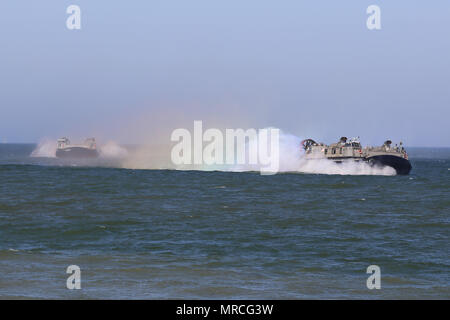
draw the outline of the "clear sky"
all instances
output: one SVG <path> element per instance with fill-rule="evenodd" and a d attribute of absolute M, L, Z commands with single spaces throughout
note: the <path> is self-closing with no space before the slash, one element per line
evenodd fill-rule
<path fill-rule="evenodd" d="M 338 1 L 264 0 L 144 0 L 140 1 L 46 0 L 41 1 L 1 0 L 0 8 L 0 142 L 36 142 L 44 137 L 75 136 L 91 136 L 128 143 L 151 139 L 170 142 L 170 132 L 177 127 L 192 128 L 193 120 L 203 120 L 206 127 L 251 128 L 278 127 L 286 132 L 331 143 L 341 136 L 361 136 L 363 144 L 380 144 L 387 138 L 404 141 L 407 146 L 450 146 L 450 0 L 425 1 L 347 0 Z M 366 9 L 371 3 L 381 7 L 381 30 L 371 31 L 366 28 Z M 71 3 L 81 7 L 81 30 L 68 30 L 66 9 Z"/>

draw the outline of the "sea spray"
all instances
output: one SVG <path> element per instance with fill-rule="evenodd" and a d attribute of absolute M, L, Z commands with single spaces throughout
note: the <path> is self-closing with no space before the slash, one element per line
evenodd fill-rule
<path fill-rule="evenodd" d="M 81 165 L 107 167 L 123 167 L 122 162 L 130 155 L 126 148 L 113 141 L 108 141 L 107 143 L 98 145 L 97 148 L 99 152 L 99 158 L 95 159 L 71 159 L 67 160 L 58 159 L 58 162 L 51 162 L 52 164 L 65 165 Z M 29 157 L 38 158 L 56 158 L 57 143 L 55 139 L 45 138 L 42 139 L 31 153 Z"/>
<path fill-rule="evenodd" d="M 303 173 L 322 174 L 350 175 L 396 175 L 395 169 L 390 167 L 372 166 L 366 162 L 349 160 L 341 163 L 336 163 L 330 160 L 324 159 L 309 160 L 302 158 L 299 162 L 299 166 L 298 171 Z"/>
<path fill-rule="evenodd" d="M 280 148 L 279 172 L 294 172 L 315 174 L 346 175 L 395 175 L 395 169 L 388 167 L 372 166 L 365 162 L 350 161 L 341 163 L 336 163 L 324 158 L 323 159 L 311 160 L 306 159 L 304 151 L 301 145 L 302 138 L 288 133 L 281 132 L 280 137 L 279 150 Z M 258 166 L 244 165 L 235 166 L 225 169 L 225 171 L 235 171 L 239 172 L 248 171 L 257 171 L 259 170 Z"/>
<path fill-rule="evenodd" d="M 40 140 L 40 141 L 36 147 L 32 152 L 30 156 L 33 157 L 40 157 L 55 158 L 56 154 L 57 144 L 55 140 L 49 138 L 45 138 Z"/>
<path fill-rule="evenodd" d="M 365 162 L 361 161 L 351 161 L 340 163 L 336 163 L 325 158 L 321 159 L 309 160 L 305 158 L 305 154 L 301 144 L 302 138 L 288 133 L 280 132 L 279 148 L 280 152 L 279 167 L 280 168 L 279 172 L 294 172 L 316 174 L 345 175 L 396 175 L 394 168 L 386 167 L 372 166 Z M 245 166 L 242 165 L 229 168 L 225 171 L 236 171 L 240 172 L 247 171 L 257 171 L 260 169 L 256 166 Z"/>
<path fill-rule="evenodd" d="M 126 157 L 122 159 L 121 164 L 121 168 L 132 169 L 184 169 L 180 166 L 176 166 L 171 162 L 170 157 L 170 145 L 140 145 L 129 149 Z M 185 169 L 191 169 L 189 167 Z"/>
<path fill-rule="evenodd" d="M 100 146 L 99 149 L 99 153 L 101 158 L 112 159 L 125 159 L 128 155 L 128 151 L 117 143 L 113 141 L 109 141 L 105 144 Z"/>
<path fill-rule="evenodd" d="M 384 167 L 372 166 L 365 162 L 350 161 L 341 163 L 336 163 L 327 159 L 307 160 L 303 149 L 301 145 L 302 138 L 291 134 L 280 131 L 279 140 L 279 172 L 285 172 L 338 175 L 395 175 L 395 170 L 390 167 Z M 236 172 L 248 172 L 250 171 L 259 172 L 261 168 L 259 164 L 243 164 L 229 165 L 225 164 L 221 165 L 209 165 L 205 164 L 197 165 L 176 165 L 171 162 L 170 157 L 170 146 L 152 146 L 148 145 L 139 147 L 122 160 L 122 167 L 132 169 L 165 169 L 188 170 L 213 171 Z M 246 155 L 248 159 L 248 148 L 251 143 L 247 144 Z"/>
<path fill-rule="evenodd" d="M 109 141 L 99 146 L 100 159 L 95 164 L 99 166 L 104 166 L 131 169 L 165 169 L 188 170 L 213 171 L 236 172 L 260 171 L 260 166 L 252 164 L 234 165 L 175 165 L 171 162 L 170 155 L 170 145 L 148 145 L 136 146 L 132 148 L 126 148 L 113 141 Z M 351 161 L 340 163 L 336 163 L 327 159 L 307 160 L 303 149 L 301 145 L 302 138 L 291 134 L 280 131 L 279 142 L 279 172 L 285 173 L 287 172 L 317 174 L 342 175 L 395 175 L 395 170 L 390 167 L 386 167 L 372 166 L 365 162 L 361 161 Z M 41 140 L 30 156 L 33 157 L 40 157 L 55 158 L 56 146 L 56 141 L 46 138 Z"/>

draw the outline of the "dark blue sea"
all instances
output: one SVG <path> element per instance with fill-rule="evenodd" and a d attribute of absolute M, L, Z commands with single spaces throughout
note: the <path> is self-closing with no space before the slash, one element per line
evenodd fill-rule
<path fill-rule="evenodd" d="M 408 148 L 413 170 L 409 176 L 284 173 L 263 176 L 256 172 L 234 172 L 124 169 L 112 162 L 75 163 L 42 157 L 29 157 L 36 145 L 16 144 L 0 144 L 0 298 L 51 299 L 326 299 L 450 299 L 450 149 Z M 81 290 L 66 289 L 68 265 L 78 265 L 81 270 Z M 381 271 L 381 289 L 369 290 L 366 285 L 368 265 L 378 265 Z"/>

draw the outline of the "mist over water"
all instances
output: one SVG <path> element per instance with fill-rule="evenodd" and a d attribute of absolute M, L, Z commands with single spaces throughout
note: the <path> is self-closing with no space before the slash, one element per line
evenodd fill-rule
<path fill-rule="evenodd" d="M 128 169 L 165 169 L 211 171 L 240 172 L 260 171 L 263 166 L 256 164 L 248 164 L 248 153 L 245 164 L 224 165 L 177 165 L 173 164 L 170 157 L 171 151 L 171 144 L 161 145 L 122 146 L 114 141 L 109 141 L 104 144 L 99 143 L 98 148 L 100 155 L 98 159 L 77 161 L 73 160 L 69 162 L 65 161 L 62 165 L 65 163 L 81 165 L 114 167 Z M 307 160 L 301 145 L 302 138 L 288 133 L 280 132 L 279 147 L 279 173 L 285 173 L 290 172 L 295 173 L 318 174 L 341 175 L 396 175 L 395 170 L 390 167 L 382 167 L 372 166 L 364 162 L 359 162 L 351 161 L 340 163 L 336 163 L 325 159 Z M 30 156 L 36 158 L 55 158 L 56 146 L 56 141 L 45 137 L 36 147 L 33 151 Z M 206 142 L 203 147 L 207 146 Z"/>
<path fill-rule="evenodd" d="M 305 155 L 300 143 L 304 138 L 280 131 L 279 150 L 279 172 L 282 173 L 292 172 L 316 174 L 361 175 L 395 175 L 396 173 L 394 169 L 390 167 L 383 167 L 371 166 L 364 162 L 357 162 L 351 161 L 338 164 L 324 158 L 312 161 L 305 159 Z M 248 156 L 246 164 L 224 165 L 182 165 L 176 166 L 172 164 L 168 155 L 170 155 L 170 147 L 166 148 L 166 156 L 162 155 L 162 148 L 152 148 L 152 146 L 143 146 L 128 155 L 122 163 L 122 168 L 137 169 L 167 169 L 213 171 L 238 172 L 260 171 L 262 166 L 252 164 L 248 164 Z"/>
<path fill-rule="evenodd" d="M 113 141 L 109 141 L 105 144 L 100 146 L 99 149 L 99 153 L 101 158 L 123 159 L 127 158 L 129 154 L 126 148 L 121 146 L 117 143 Z"/>

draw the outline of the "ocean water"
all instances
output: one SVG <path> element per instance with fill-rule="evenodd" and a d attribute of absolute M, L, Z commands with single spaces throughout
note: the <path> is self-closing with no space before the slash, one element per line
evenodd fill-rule
<path fill-rule="evenodd" d="M 413 169 L 409 176 L 374 174 L 323 174 L 292 172 L 263 176 L 256 172 L 189 171 L 127 169 L 116 159 L 75 162 L 43 157 L 29 157 L 36 145 L 4 144 L 0 146 L 0 298 L 129 299 L 359 299 L 385 299 L 450 299 L 450 252 L 449 248 L 450 182 L 450 149 L 408 149 Z M 378 265 L 381 270 L 381 290 L 369 290 L 366 286 L 368 265 Z M 81 270 L 81 290 L 67 290 L 68 265 L 78 265 Z"/>

